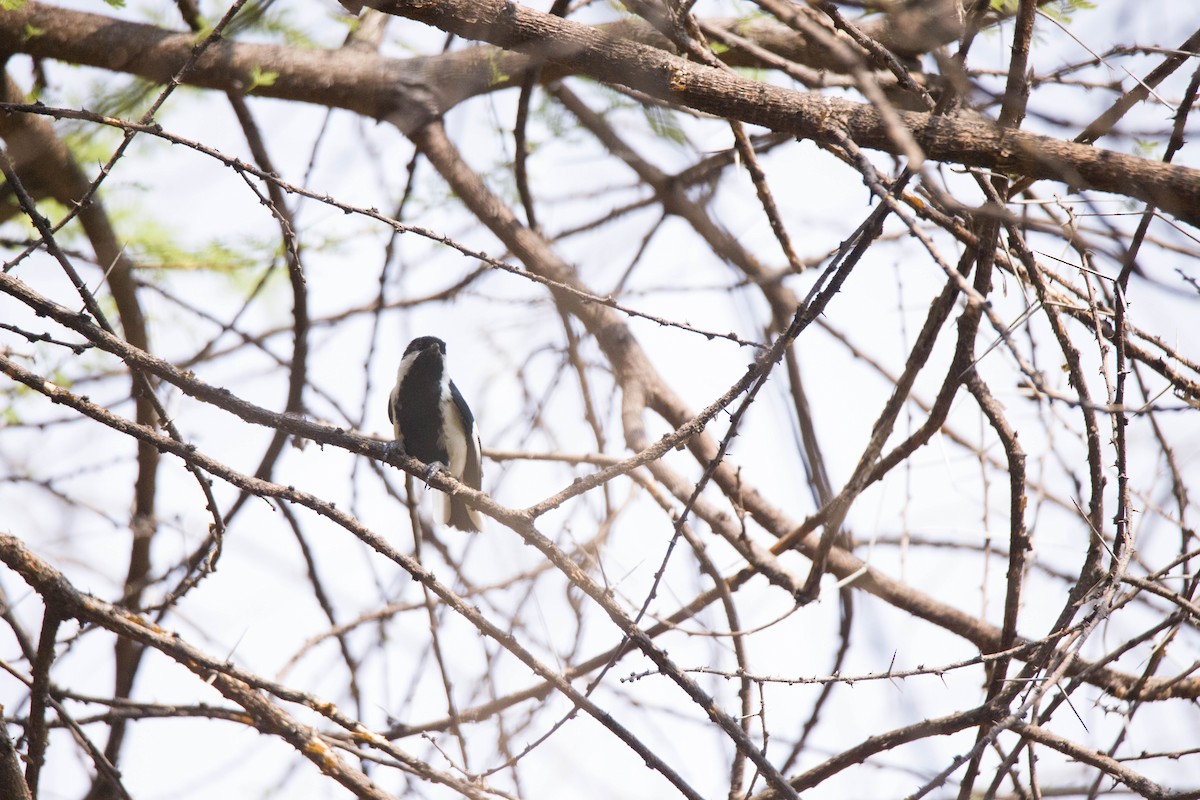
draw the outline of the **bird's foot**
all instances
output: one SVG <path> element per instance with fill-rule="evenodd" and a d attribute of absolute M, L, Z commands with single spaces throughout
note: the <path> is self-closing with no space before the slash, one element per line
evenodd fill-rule
<path fill-rule="evenodd" d="M 390 460 L 394 459 L 397 456 L 405 454 L 403 448 L 399 441 L 392 441 L 384 444 L 384 453 L 385 459 Z"/>
<path fill-rule="evenodd" d="M 448 471 L 447 465 L 440 461 L 436 461 L 427 465 L 424 478 L 427 485 L 433 476 L 439 472 Z"/>

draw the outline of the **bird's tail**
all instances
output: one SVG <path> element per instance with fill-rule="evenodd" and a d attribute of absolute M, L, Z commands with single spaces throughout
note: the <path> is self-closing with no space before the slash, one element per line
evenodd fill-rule
<path fill-rule="evenodd" d="M 478 512 L 470 508 L 459 499 L 445 494 L 444 521 L 450 526 L 465 532 L 479 532 L 482 527 L 482 518 Z"/>

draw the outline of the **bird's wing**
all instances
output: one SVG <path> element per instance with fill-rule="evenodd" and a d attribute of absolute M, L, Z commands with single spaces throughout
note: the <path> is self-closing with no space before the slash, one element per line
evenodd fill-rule
<path fill-rule="evenodd" d="M 477 490 L 481 488 L 482 483 L 481 446 L 477 428 L 472 412 L 452 380 L 450 384 L 451 397 L 464 431 L 466 443 L 466 456 L 461 480 L 469 486 Z"/>

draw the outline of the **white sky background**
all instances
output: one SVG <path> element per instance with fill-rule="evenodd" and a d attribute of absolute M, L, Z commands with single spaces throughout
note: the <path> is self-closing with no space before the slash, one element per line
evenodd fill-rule
<path fill-rule="evenodd" d="M 370 375 L 365 432 L 386 434 L 385 400 L 402 347 L 416 334 L 446 338 L 454 379 L 473 406 L 487 448 L 575 452 L 596 450 L 572 388 L 557 389 L 545 409 L 556 439 L 529 433 L 518 371 L 531 386 L 546 386 L 557 369 L 563 328 L 540 286 L 494 271 L 450 304 L 386 313 Z M 71 425 L 5 433 L 0 471 L 58 480 L 93 501 L 98 513 L 65 514 L 26 483 L 0 483 L 1 524 L 66 571 L 76 585 L 106 599 L 119 596 L 128 558 L 128 497 L 135 465 L 129 440 Z M 306 640 L 329 627 L 308 588 L 294 538 L 270 505 L 253 500 L 230 532 L 220 566 L 166 623 L 205 650 L 272 678 Z M 134 723 L 121 765 L 135 798 L 259 797 L 279 788 L 307 798 L 348 796 L 283 745 L 229 723 L 171 720 Z M 276 243 L 276 223 L 232 171 L 184 147 L 141 138 L 104 184 L 103 199 L 120 224 L 133 229 L 151 218 L 182 243 Z M 977 458 L 939 437 L 902 470 L 860 498 L 848 522 L 860 541 L 914 535 L 1007 545 L 1007 486 L 994 477 L 984 493 Z M 317 107 L 251 99 L 278 170 L 286 180 L 360 207 L 394 208 L 413 148 L 395 129 L 335 111 L 307 183 L 305 172 L 326 111 Z M 764 304 L 753 292 L 727 289 L 737 277 L 673 220 L 656 234 L 622 301 L 635 309 L 760 341 Z M 909 238 L 875 246 L 827 312 L 826 321 L 895 370 L 942 281 L 942 273 Z M 614 680 L 647 669 L 644 658 L 627 657 L 595 697 L 709 795 L 724 794 L 730 751 L 666 678 L 650 675 L 628 685 Z M 524 797 L 664 797 L 670 788 L 609 733 L 581 714 L 526 758 L 520 791 Z M 835 249 L 870 211 L 858 176 L 809 144 L 799 142 L 765 157 L 768 178 L 802 259 Z M 862 683 L 836 691 L 800 770 L 874 732 L 961 709 L 979 694 L 981 671 L 969 668 L 938 677 Z M 313 319 L 373 301 L 389 230 L 374 221 L 306 200 L 298 210 Z M 800 338 L 801 359 L 835 490 L 847 479 L 889 387 L 815 327 Z M 544 229 L 554 233 L 640 195 L 638 191 L 590 192 L 633 183 L 579 130 L 560 136 L 535 114 L 530 177 Z M 1174 47 L 1200 25 L 1200 3 L 1111 2 L 1076 13 L 1069 27 L 1077 42 L 1039 18 L 1032 67 L 1041 73 L 1120 43 Z M 370 695 L 363 721 L 384 727 L 390 714 L 412 724 L 444 716 L 445 703 L 433 665 L 411 649 L 428 638 L 423 614 L 392 623 L 386 652 L 366 652 L 376 633 L 356 637 Z M 787 419 L 786 376 L 780 370 L 750 413 L 730 455 L 749 481 L 798 520 L 813 509 Z M 323 577 L 343 621 L 398 599 L 419 600 L 416 583 L 330 523 L 299 510 Z M 952 662 L 972 655 L 971 645 L 858 593 L 849 675 Z M 734 345 L 635 320 L 628 323 L 666 380 L 698 411 L 740 377 L 753 355 Z M 409 552 L 408 518 L 369 475 L 351 494 L 352 459 L 341 451 L 287 449 L 274 478 L 335 501 Z M 809 677 L 827 674 L 837 645 L 837 597 L 828 582 L 822 600 L 750 638 L 750 661 L 758 674 Z M 997 621 L 1003 607 L 1004 558 L 968 574 L 934 552 L 878 545 L 867 560 L 938 598 Z M 970 747 L 975 730 L 893 751 L 836 777 L 805 797 L 905 796 Z M 1131 290 L 1131 320 L 1198 358 L 1195 307 L 1174 270 L 1200 277 L 1195 264 L 1157 249 Z M 629 607 L 640 606 L 668 543 L 669 525 L 644 496 L 608 542 L 602 573 Z M 311 380 L 354 418 L 363 404 L 371 319 L 363 316 L 311 331 Z M 470 162 L 508 199 L 515 90 L 453 110 L 446 127 Z M 492 595 L 481 607 L 495 621 L 513 613 L 525 622 L 523 643 L 550 664 L 574 638 L 574 619 L 561 581 L 551 575 L 526 599 Z M 653 210 L 556 246 L 597 295 L 612 291 L 655 218 Z M 169 565 L 196 546 L 208 524 L 193 479 L 168 455 L 161 465 L 155 564 Z M 271 434 L 185 398 L 174 397 L 175 420 L 190 442 L 245 472 L 252 472 Z M 998 347 L 981 365 L 1030 451 L 1030 464 L 1051 491 L 1070 497 L 1062 468 L 1035 437 L 1045 413 L 1076 419 L 1065 407 L 1049 412 L 1021 398 L 1010 358 Z M 179 89 L 158 119 L 170 131 L 248 160 L 249 152 L 224 99 L 215 93 Z M 417 297 L 452 285 L 477 264 L 428 239 L 402 236 L 388 300 Z M 494 522 L 481 536 L 441 535 L 477 584 L 492 584 L 536 565 L 540 556 Z M 464 213 L 429 166 L 422 163 L 410 221 L 497 256 L 503 248 Z M 641 110 L 626 108 L 621 131 L 661 168 L 672 172 L 732 143 L 727 126 L 675 116 L 696 149 L 663 143 L 647 129 Z M 770 266 L 784 266 L 746 175 L 729 170 L 720 182 L 712 213 Z M 283 407 L 287 376 L 261 355 L 245 350 L 201 367 L 199 377 L 271 409 Z M 484 485 L 502 505 L 525 507 L 569 484 L 573 472 L 535 464 L 488 462 Z M 1070 91 L 1068 108 L 1057 89 L 1034 89 L 1025 128 L 1068 137 L 1111 102 L 1112 93 Z M 229 319 L 267 261 L 236 282 L 202 272 L 150 276 L 221 319 Z M 190 356 L 214 334 L 150 292 L 142 292 L 155 353 L 170 360 Z M 98 696 L 111 695 L 111 639 L 86 636 L 53 669 L 55 681 Z M 1084 548 L 1078 523 L 1030 498 L 1036 557 L 1071 572 Z M 225 703 L 181 668 L 151 652 L 134 694 L 147 701 Z M 341 659 L 328 641 L 302 658 L 285 680 L 332 702 L 348 704 Z M 461 709 L 488 696 L 475 681 L 480 652 L 497 648 L 448 615 L 444 633 L 464 679 L 454 688 Z M 768 721 L 783 753 L 820 687 L 771 685 L 765 691 Z M 337 47 L 346 33 L 333 1 L 289 3 L 285 14 L 322 46 Z M 538 528 L 563 545 L 595 536 L 596 499 L 584 496 L 542 520 Z M 81 105 L 101 83 L 125 80 L 96 70 L 49 65 L 51 105 Z M 74 745 L 56 731 L 42 797 L 79 797 L 90 765 L 62 757 Z M 679 551 L 652 611 L 669 613 L 710 584 Z M 677 634 L 663 643 L 681 666 L 733 666 L 725 641 Z M 289 323 L 290 293 L 279 278 L 239 322 L 244 332 L 273 329 Z M 1127 749 L 1170 749 L 1174 732 L 1195 724 L 1173 708 L 1141 710 L 1133 736 L 1162 735 Z M 1034 574 L 1021 632 L 1038 636 L 1061 606 L 1061 584 Z M 758 580 L 737 596 L 746 629 L 786 614 L 791 602 Z M 1194 478 L 1200 466 L 1200 429 L 1195 412 L 1164 416 L 1181 468 Z M 1075 708 L 1091 734 L 1070 730 L 1071 712 L 1055 717 L 1068 736 L 1110 743 L 1123 718 L 1101 706 Z M 437 52 L 444 34 L 398 19 L 388 28 L 390 53 Z M 67 305 L 78 305 L 56 265 L 43 258 L 21 265 L 18 277 Z M 1129 83 L 1160 60 L 1155 56 L 1119 58 L 1086 74 L 1090 80 Z M 1162 132 L 1172 111 L 1148 102 L 1124 120 L 1122 131 Z M 171 6 L 139 2 L 119 11 L 97 2 L 66 5 L 123 18 L 161 20 Z M 977 41 L 971 63 L 1007 63 L 1008 24 Z M 528 669 L 501 655 L 490 672 L 500 694 L 532 683 Z M 598 615 L 588 614 L 582 658 L 617 642 L 618 631 Z M 1200 786 L 1200 765 L 1187 759 L 1145 773 L 1175 786 Z M 36 631 L 37 604 L 11 572 L 0 577 L 26 623 Z M 476 771 L 498 764 L 488 724 L 469 733 Z M 1160 502 L 1166 481 L 1150 458 L 1130 469 Z M 1070 783 L 1074 768 L 1041 749 L 1043 782 Z M 970 406 L 948 420 L 963 434 L 993 442 Z M 124 379 L 77 389 L 109 405 L 128 392 Z M 608 452 L 622 455 L 615 396 L 597 391 L 610 418 Z M 1067 388 L 1051 338 L 1042 338 L 1040 367 Z M 570 706 L 552 696 L 528 736 L 544 732 Z M 734 713 L 736 684 L 699 678 Z M 736 15 L 749 7 L 701 0 L 699 16 Z M 597 108 L 615 96 L 577 79 L 571 85 Z M 1147 521 L 1143 547 L 1173 548 L 1161 526 Z M 22 687 L 0 678 L 0 704 L 20 707 Z M 346 424 L 329 403 L 310 390 L 312 414 Z M 426 741 L 409 738 L 401 746 L 448 769 Z M 1159 92 L 1176 101 L 1192 69 L 1187 64 Z M 915 391 L 930 401 L 944 372 L 934 365 Z M 1022 304 L 1013 283 L 1000 316 L 1014 319 Z M 1171 652 L 1181 664 L 1197 657 L 1194 638 Z M 291 337 L 285 329 L 267 345 L 286 357 Z M 693 478 L 699 472 L 684 453 L 668 460 Z M 1133 424 L 1134 453 L 1145 453 L 1146 427 Z M 736 561 L 714 541 L 712 555 L 729 572 Z M 1190 237 L 1156 223 L 1151 232 L 1169 241 Z M 8 64 L 17 81 L 28 81 L 28 59 Z M 1176 156 L 1176 164 L 1200 164 L 1194 144 Z M 59 419 L 63 410 L 31 403 L 28 412 Z M 0 298 L 0 318 L 30 318 Z M 0 659 L 18 654 L 12 638 L 0 637 Z M 817 273 L 789 279 L 802 296 Z M 227 508 L 237 493 L 218 483 L 217 498 Z M 624 502 L 631 485 L 616 481 L 613 502 Z M 1093 194 L 1098 209 L 1113 210 L 1118 200 Z M 1133 150 L 1131 141 L 1105 139 L 1099 146 Z M 933 359 L 943 364 L 953 342 L 942 341 Z M 1054 445 L 1082 460 L 1082 443 Z M 387 776 L 382 787 L 401 795 L 400 779 Z M 582 19 L 615 17 L 605 5 Z M 786 563 L 803 576 L 808 564 L 798 557 Z M 959 252 L 939 237 L 947 259 Z M 449 736 L 438 746 L 458 754 Z"/>

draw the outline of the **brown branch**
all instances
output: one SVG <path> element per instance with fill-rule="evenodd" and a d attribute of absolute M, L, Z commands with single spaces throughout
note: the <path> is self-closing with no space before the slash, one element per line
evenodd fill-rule
<path fill-rule="evenodd" d="M 149 330 L 137 293 L 133 261 L 128 255 L 96 191 L 137 133 L 126 128 L 123 140 L 92 181 L 88 181 L 69 150 L 46 120 L 32 115 L 5 116 L 0 122 L 0 133 L 12 142 L 44 191 L 71 209 L 58 223 L 59 229 L 77 214 L 105 276 L 125 338 L 137 349 L 149 351 Z M 138 471 L 134 482 L 133 511 L 129 526 L 132 534 L 124 603 L 138 608 L 151 566 L 151 548 L 157 528 L 156 507 L 159 455 L 156 449 L 139 442 L 137 452 Z M 144 125 L 152 121 L 154 114 L 245 2 L 238 0 L 169 77 L 164 88 L 141 119 Z M 151 426 L 159 422 L 177 441 L 181 438 L 173 422 L 167 418 L 150 381 L 140 371 L 130 370 L 138 423 Z M 140 664 L 141 649 L 128 640 L 117 640 L 115 656 L 116 696 L 129 696 Z M 103 328 L 115 332 L 92 294 L 69 263 L 60 253 L 57 258 L 78 290 L 86 306 Z M 21 206 L 34 222 L 48 250 L 58 250 L 52 232 L 20 191 Z M 213 518 L 212 534 L 218 541 L 223 527 L 217 504 L 204 477 L 194 473 Z M 118 721 L 112 726 L 104 754 L 111 763 L 117 763 L 125 732 L 124 722 Z M 88 797 L 111 796 L 108 778 L 102 770 Z M 4 101 L 25 100 L 15 83 L 5 74 Z M 19 190 L 19 179 L 6 167 L 6 178 Z M 29 139 L 34 141 L 33 153 L 27 152 Z"/>
<path fill-rule="evenodd" d="M 1148 97 L 1151 91 L 1180 66 L 1187 62 L 1189 55 L 1200 51 L 1200 29 L 1191 34 L 1189 38 L 1167 55 L 1161 63 L 1139 80 L 1108 109 L 1089 124 L 1081 133 L 1076 136 L 1074 141 L 1089 144 L 1108 134 L 1120 119 L 1130 110 Z"/>
<path fill-rule="evenodd" d="M 39 312 L 83 334 L 102 349 L 179 387 L 183 392 L 253 423 L 288 430 L 293 435 L 375 458 L 383 457 L 384 444 L 333 426 L 320 424 L 294 415 L 276 414 L 239 398 L 227 390 L 211 386 L 161 360 L 130 347 L 126 342 L 95 327 L 84 316 L 39 297 L 9 275 L 0 274 L 0 290 L 17 298 Z M 985 652 L 997 651 L 1000 629 L 939 601 L 871 567 L 849 552 L 835 546 L 829 553 L 829 570 L 841 579 L 855 576 L 854 586 L 916 616 L 964 637 Z M 1172 680 L 1157 679 L 1141 685 L 1137 677 L 1106 668 L 1098 669 L 1081 658 L 1074 658 L 1069 675 L 1084 674 L 1087 681 L 1122 699 L 1164 700 L 1176 697 L 1200 697 L 1200 679 Z M 459 494 L 468 503 L 504 524 L 520 528 L 530 513 L 504 508 L 485 494 L 472 490 L 440 472 L 429 481 L 434 488 Z M 758 497 L 755 510 L 769 530 L 795 530 L 795 535 L 781 540 L 772 550 L 777 553 L 795 546 L 803 552 L 814 552 L 819 539 L 808 526 L 799 528 Z M 157 446 L 190 461 L 191 447 L 157 435 L 153 440 Z M 413 459 L 398 456 L 390 462 L 419 477 L 424 474 L 424 466 Z M 274 495 L 305 504 L 312 500 L 305 493 L 281 489 Z M 695 601 L 702 608 L 719 598 L 712 592 Z M 268 491 L 273 485 L 260 482 L 252 484 L 256 495 Z M 222 465 L 206 460 L 198 465 L 207 471 L 220 470 Z M 138 429 L 123 420 L 121 430 L 135 436 Z M 751 499 L 757 494 L 748 486 L 741 497 Z M 43 391 L 43 384 L 34 379 L 32 387 Z M 330 511 L 342 520 L 342 512 Z M 818 519 L 809 521 L 809 525 L 820 524 Z M 63 391 L 51 385 L 50 392 Z"/>
<path fill-rule="evenodd" d="M 439 0 L 435 3 L 413 0 L 373 0 L 369 5 L 378 10 L 421 21 L 470 39 L 476 39 L 568 66 L 602 81 L 627 87 L 672 103 L 821 142 L 836 142 L 844 135 L 863 147 L 899 154 L 885 120 L 878 110 L 859 103 L 793 91 L 743 78 L 690 62 L 651 47 L 613 37 L 597 29 L 498 0 Z M 1054 179 L 1080 189 L 1092 188 L 1149 201 L 1194 225 L 1200 225 L 1200 170 L 1167 166 L 1153 161 L 1017 131 L 1002 130 L 988 120 L 967 115 L 940 116 L 898 111 L 900 117 L 928 158 L 1042 179 Z"/>
<path fill-rule="evenodd" d="M 1133 771 L 1116 760 L 1089 748 L 1084 747 L 1040 726 L 1016 721 L 1011 728 L 1027 739 L 1043 744 L 1079 762 L 1090 765 L 1108 774 L 1116 781 L 1125 785 L 1143 797 L 1153 800 L 1193 800 L 1200 796 L 1199 790 L 1172 791 Z"/>
<path fill-rule="evenodd" d="M 507 631 L 495 625 L 413 559 L 404 555 L 349 515 L 310 494 L 239 473 L 196 450 L 118 416 L 39 377 L 0 355 L 0 370 L 13 379 L 126 435 L 148 442 L 234 485 L 262 497 L 275 497 L 302 505 L 334 521 L 373 549 L 400 566 L 486 636 L 496 641 L 629 746 L 650 768 L 656 770 L 691 800 L 700 800 L 701 796 L 673 769 L 624 726 L 571 685 L 561 674 L 539 661 Z M 593 582 L 572 559 L 537 532 L 529 514 L 504 509 L 481 493 L 467 489 L 441 472 L 428 481 L 432 487 L 451 493 L 472 493 L 471 503 L 508 526 L 548 557 L 572 582 L 595 600 L 631 640 L 715 719 L 764 771 L 774 771 L 764 756 L 759 755 L 731 718 L 667 659 L 666 654 L 626 617 L 607 591 Z M 356 734 L 365 734 L 367 743 L 403 760 L 412 760 L 343 715 L 331 704 L 284 687 L 272 686 L 270 690 L 280 698 L 301 702 Z M 383 455 L 383 445 L 340 430 L 256 409 L 254 414 L 274 418 L 278 427 L 286 423 L 320 433 L 312 438 L 332 445 L 329 435 L 361 454 Z M 51 582 L 33 580 L 6 558 L 6 548 L 28 553 L 17 538 L 0 534 L 0 558 L 23 575 L 52 604 L 58 604 L 58 576 Z M 245 675 L 226 664 L 219 664 L 188 647 L 188 666 L 200 674 L 217 669 L 248 686 L 261 686 L 267 682 Z M 146 645 L 149 626 L 138 618 L 133 628 L 109 629 Z M 413 475 L 424 475 L 426 465 L 405 456 L 391 457 Z M 239 688 L 226 696 L 253 712 Z M 787 795 L 792 794 L 777 771 L 771 784 L 783 787 Z M 171 655 L 177 652 L 151 636 L 155 647 Z M 272 720 L 268 731 L 292 740 L 288 731 L 276 729 Z M 326 758 L 327 748 L 303 754 L 316 759 Z M 444 775 L 439 781 L 457 785 L 457 780 Z M 54 570 L 41 561 L 38 570 Z M 244 409 L 256 408 L 239 400 Z M 134 615 L 124 611 L 122 619 Z"/>
<path fill-rule="evenodd" d="M 972 367 L 965 383 L 1003 446 L 1008 463 L 1009 489 L 1009 560 L 1006 578 L 1006 588 L 1002 630 L 999 644 L 1002 651 L 1008 651 L 1018 639 L 1017 625 L 1021 604 L 1027 554 L 1032 548 L 1025 522 L 1026 497 L 1025 493 L 1026 457 L 1017 440 L 1017 434 L 1003 414 L 1003 409 L 981 377 Z M 1007 683 L 1009 659 L 1002 657 L 991 665 L 987 691 L 987 702 L 993 705 L 1014 699 L 1020 690 L 1021 682 Z M 979 769 L 980 755 L 976 755 L 970 762 L 958 794 L 959 800 L 969 799 Z M 987 734 L 986 728 L 980 727 L 979 740 Z"/>
<path fill-rule="evenodd" d="M 39 777 L 44 764 L 48 740 L 46 713 L 50 690 L 49 672 L 56 654 L 57 633 L 62 620 L 56 608 L 47 607 L 44 614 L 36 659 L 33 664 L 32 681 L 30 688 L 30 706 L 29 723 L 25 731 L 29 740 L 25 781 L 31 794 L 38 796 Z"/>
<path fill-rule="evenodd" d="M 0 533 L 0 559 L 40 595 L 47 608 L 64 618 L 97 625 L 112 632 L 122 639 L 130 639 L 157 650 L 170 657 L 244 709 L 260 732 L 282 738 L 322 771 L 359 797 L 371 800 L 391 800 L 392 796 L 378 788 L 366 775 L 346 764 L 315 729 L 298 722 L 265 696 L 246 678 L 254 679 L 225 662 L 212 658 L 176 635 L 163 630 L 136 614 L 81 592 L 52 566 L 30 551 L 19 538 Z M 435 776 L 428 768 L 423 776 L 447 783 L 469 797 L 484 800 L 486 793 L 462 781 L 443 775 Z M 378 739 L 356 723 L 346 722 L 367 741 Z M 322 713 L 329 715 L 334 706 L 326 703 L 321 706 Z"/>
<path fill-rule="evenodd" d="M 7 726 L 2 719 L 3 708 L 0 706 L 0 795 L 11 800 L 33 800 L 21 769 L 20 764 L 20 759 L 7 730 Z"/>
<path fill-rule="evenodd" d="M 857 745 L 848 748 L 790 780 L 794 788 L 801 791 L 815 787 L 830 777 L 852 766 L 863 763 L 873 755 L 890 750 L 907 743 L 932 737 L 949 735 L 989 720 L 993 715 L 985 706 L 940 718 L 925 720 L 900 728 L 870 737 Z M 769 792 L 754 796 L 753 800 L 775 800 L 775 795 Z"/>
<path fill-rule="evenodd" d="M 473 94 L 502 85 L 535 58 L 670 102 L 817 141 L 832 141 L 845 134 L 864 147 L 898 153 L 888 126 L 878 111 L 865 104 L 784 89 L 694 64 L 648 44 L 498 0 L 446 0 L 430 5 L 379 0 L 370 6 L 431 24 L 469 38 L 486 40 L 505 49 L 503 53 L 466 51 L 456 59 L 445 56 L 390 61 L 352 50 L 310 51 L 279 46 L 217 42 L 188 75 L 191 84 L 227 91 L 252 85 L 255 69 L 278 73 L 273 85 L 255 89 L 259 94 L 347 109 L 393 123 L 408 132 Z M 986 119 L 962 114 L 944 117 L 902 111 L 897 113 L 927 156 L 932 159 L 1064 182 L 1077 189 L 1096 189 L 1146 200 L 1194 225 L 1200 223 L 1200 171 L 1040 136 L 1001 130 Z M 191 53 L 193 39 L 188 35 L 32 2 L 0 15 L 0 49 L 131 73 L 157 81 L 168 80 Z"/>

